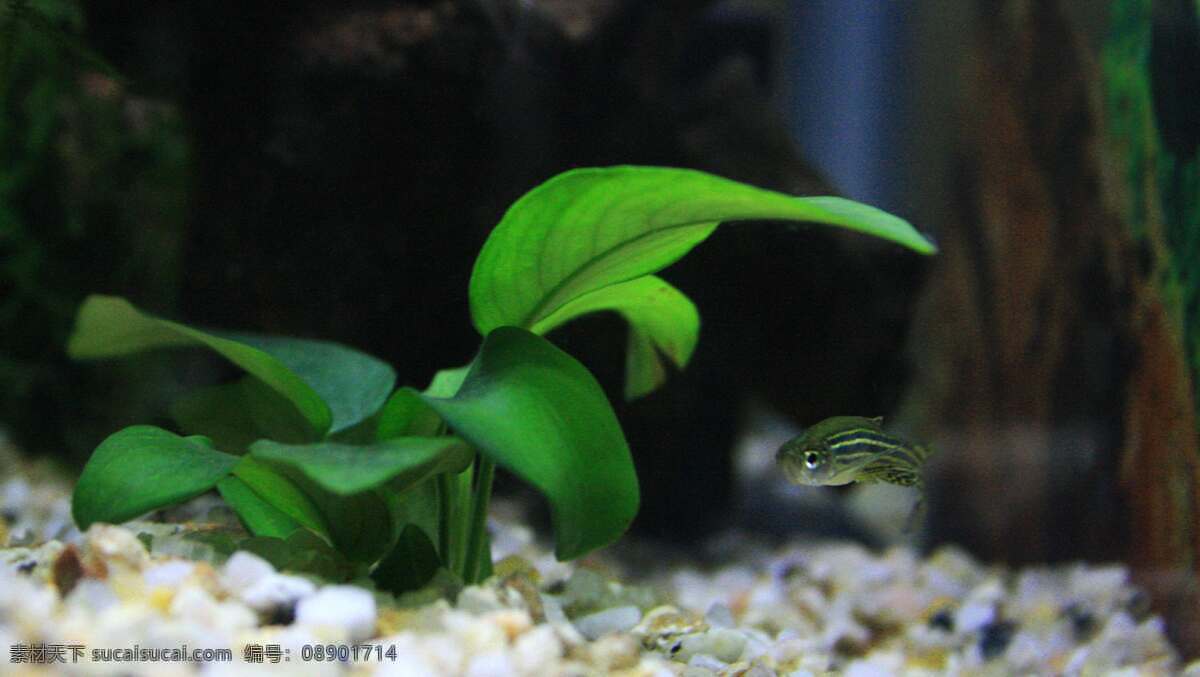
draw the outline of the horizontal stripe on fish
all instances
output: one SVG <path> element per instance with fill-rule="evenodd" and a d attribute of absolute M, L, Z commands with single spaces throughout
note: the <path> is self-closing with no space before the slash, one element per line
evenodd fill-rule
<path fill-rule="evenodd" d="M 847 437 L 838 442 L 829 444 L 829 449 L 840 464 L 850 465 L 862 461 L 870 461 L 877 457 L 886 457 L 898 463 L 918 468 L 928 454 L 922 447 L 908 444 L 896 438 L 890 438 L 886 436 L 872 435 L 868 436 Z"/>

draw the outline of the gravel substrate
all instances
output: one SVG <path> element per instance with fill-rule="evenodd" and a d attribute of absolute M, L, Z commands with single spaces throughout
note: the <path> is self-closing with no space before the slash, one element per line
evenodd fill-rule
<path fill-rule="evenodd" d="M 876 553 L 847 543 L 800 543 L 776 550 L 747 546 L 740 562 L 703 571 L 690 566 L 645 567 L 638 586 L 617 583 L 620 561 L 602 556 L 571 565 L 556 562 L 525 527 L 499 520 L 492 526 L 499 573 L 484 586 L 461 589 L 454 602 L 410 597 L 399 603 L 391 596 L 280 571 L 246 551 L 224 558 L 189 537 L 229 518 L 209 500 L 183 511 L 186 527 L 139 521 L 120 527 L 97 525 L 81 535 L 70 525 L 65 486 L 9 472 L 0 483 L 1 543 L 0 554 L 0 673 L 16 675 L 67 674 L 227 674 L 544 675 L 959 675 L 1047 674 L 1118 675 L 1200 674 L 1200 661 L 1185 667 L 1165 638 L 1164 629 L 1121 566 L 1078 565 L 1013 571 L 980 565 L 958 549 L 944 548 L 923 559 L 903 547 Z M 229 660 L 182 662 L 170 651 L 229 650 Z M 26 651 L 66 662 L 32 664 Z"/>

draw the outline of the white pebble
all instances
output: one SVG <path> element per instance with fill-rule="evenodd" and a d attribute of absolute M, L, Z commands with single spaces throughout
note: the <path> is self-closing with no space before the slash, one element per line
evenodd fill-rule
<path fill-rule="evenodd" d="M 465 673 L 466 677 L 515 677 L 516 673 L 511 660 L 507 654 L 499 651 L 493 651 L 474 656 L 469 662 Z"/>
<path fill-rule="evenodd" d="M 516 667 L 521 673 L 528 675 L 536 675 L 545 674 L 551 664 L 563 655 L 563 645 L 554 629 L 548 625 L 540 625 L 517 637 L 513 647 L 513 655 Z"/>
<path fill-rule="evenodd" d="M 622 606 L 604 610 L 578 618 L 574 622 L 575 627 L 582 635 L 590 640 L 594 640 L 606 634 L 627 631 L 633 628 L 641 619 L 641 611 L 635 606 Z"/>
<path fill-rule="evenodd" d="M 97 613 L 118 604 L 119 600 L 109 585 L 105 582 L 93 579 L 83 579 L 78 582 L 67 598 L 67 604 L 73 607 L 81 608 L 93 613 Z"/>
<path fill-rule="evenodd" d="M 301 577 L 281 574 L 273 574 L 262 578 L 241 592 L 240 597 L 248 606 L 261 613 L 291 606 L 303 598 L 313 594 L 316 590 L 316 586 L 309 580 Z"/>
<path fill-rule="evenodd" d="M 159 586 L 173 588 L 178 586 L 195 570 L 195 563 L 179 560 L 171 561 L 151 566 L 143 571 L 143 580 L 148 586 L 155 587 Z"/>
<path fill-rule="evenodd" d="M 741 657 L 746 645 L 746 638 L 738 631 L 729 629 L 717 628 L 702 633 L 685 636 L 681 641 L 680 648 L 675 657 L 678 660 L 688 660 L 695 655 L 706 655 L 714 657 L 724 663 L 731 663 L 736 661 Z"/>
<path fill-rule="evenodd" d="M 172 616 L 207 627 L 229 632 L 252 628 L 257 625 L 257 616 L 250 610 L 235 602 L 218 602 L 204 589 L 194 585 L 184 585 L 173 598 L 169 611 Z"/>
<path fill-rule="evenodd" d="M 709 607 L 704 619 L 713 627 L 731 628 L 736 626 L 736 622 L 728 606 L 720 603 L 715 603 Z"/>
<path fill-rule="evenodd" d="M 719 672 L 727 666 L 727 663 L 707 654 L 696 654 L 689 659 L 687 665 L 691 668 L 700 668 L 714 672 Z"/>
<path fill-rule="evenodd" d="M 463 588 L 458 597 L 456 607 L 461 610 L 476 614 L 481 614 L 502 609 L 503 605 L 494 589 L 475 586 Z"/>
<path fill-rule="evenodd" d="M 222 581 L 226 588 L 236 593 L 248 588 L 260 580 L 275 573 L 275 568 L 263 558 L 245 551 L 238 551 L 226 562 L 222 570 Z"/>
<path fill-rule="evenodd" d="M 376 620 L 376 607 L 374 597 L 368 592 L 358 587 L 345 585 L 325 586 L 315 594 L 300 600 L 296 609 L 296 622 L 304 625 L 342 628 L 346 631 L 348 639 L 352 641 L 364 640 L 374 635 Z"/>

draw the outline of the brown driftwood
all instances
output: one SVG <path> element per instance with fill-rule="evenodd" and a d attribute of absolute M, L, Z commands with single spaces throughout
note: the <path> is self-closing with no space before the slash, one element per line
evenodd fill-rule
<path fill-rule="evenodd" d="M 1009 2 L 985 12 L 967 80 L 976 86 L 967 98 L 954 216 L 941 235 L 942 253 L 920 309 L 914 343 L 921 371 L 908 405 L 927 420 L 947 423 L 943 430 L 931 433 L 943 451 L 933 466 L 931 531 L 936 540 L 962 543 L 985 558 L 1010 561 L 1117 558 L 1131 565 L 1186 654 L 1200 652 L 1200 603 L 1196 593 L 1200 554 L 1200 480 L 1195 415 L 1182 344 L 1155 281 L 1155 248 L 1136 245 L 1120 212 L 1123 191 L 1110 167 L 1116 166 L 1103 139 L 1098 69 L 1058 3 Z"/>

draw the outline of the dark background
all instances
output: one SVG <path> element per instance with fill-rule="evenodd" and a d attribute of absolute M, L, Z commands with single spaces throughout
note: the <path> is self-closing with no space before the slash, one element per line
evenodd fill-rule
<path fill-rule="evenodd" d="M 632 163 L 692 167 L 794 194 L 842 194 L 896 212 L 938 241 L 943 252 L 932 260 L 867 238 L 814 227 L 749 224 L 725 228 L 663 275 L 697 302 L 704 323 L 693 365 L 647 399 L 620 402 L 624 327 L 613 317 L 586 318 L 551 336 L 595 372 L 618 407 L 644 487 L 639 532 L 686 543 L 731 522 L 732 450 L 750 401 L 800 426 L 837 414 L 883 415 L 943 450 L 931 468 L 926 547 L 952 541 L 995 560 L 1120 559 L 1130 563 L 1199 647 L 1195 572 L 1200 571 L 1200 497 L 1193 374 L 1200 349 L 1200 214 L 1196 148 L 1200 132 L 1200 22 L 1189 0 L 1086 2 L 636 2 L 621 0 L 484 0 L 239 3 L 32 2 L 67 39 L 1 13 L 4 113 L 0 125 L 0 417 L 22 447 L 77 469 L 100 439 L 122 425 L 155 420 L 183 387 L 222 378 L 222 366 L 193 357 L 75 366 L 61 353 L 76 306 L 91 291 L 124 295 L 144 308 L 194 324 L 337 340 L 388 359 L 408 384 L 423 386 L 435 370 L 465 363 L 479 344 L 467 314 L 466 287 L 475 254 L 506 206 L 532 186 L 570 167 Z"/>

